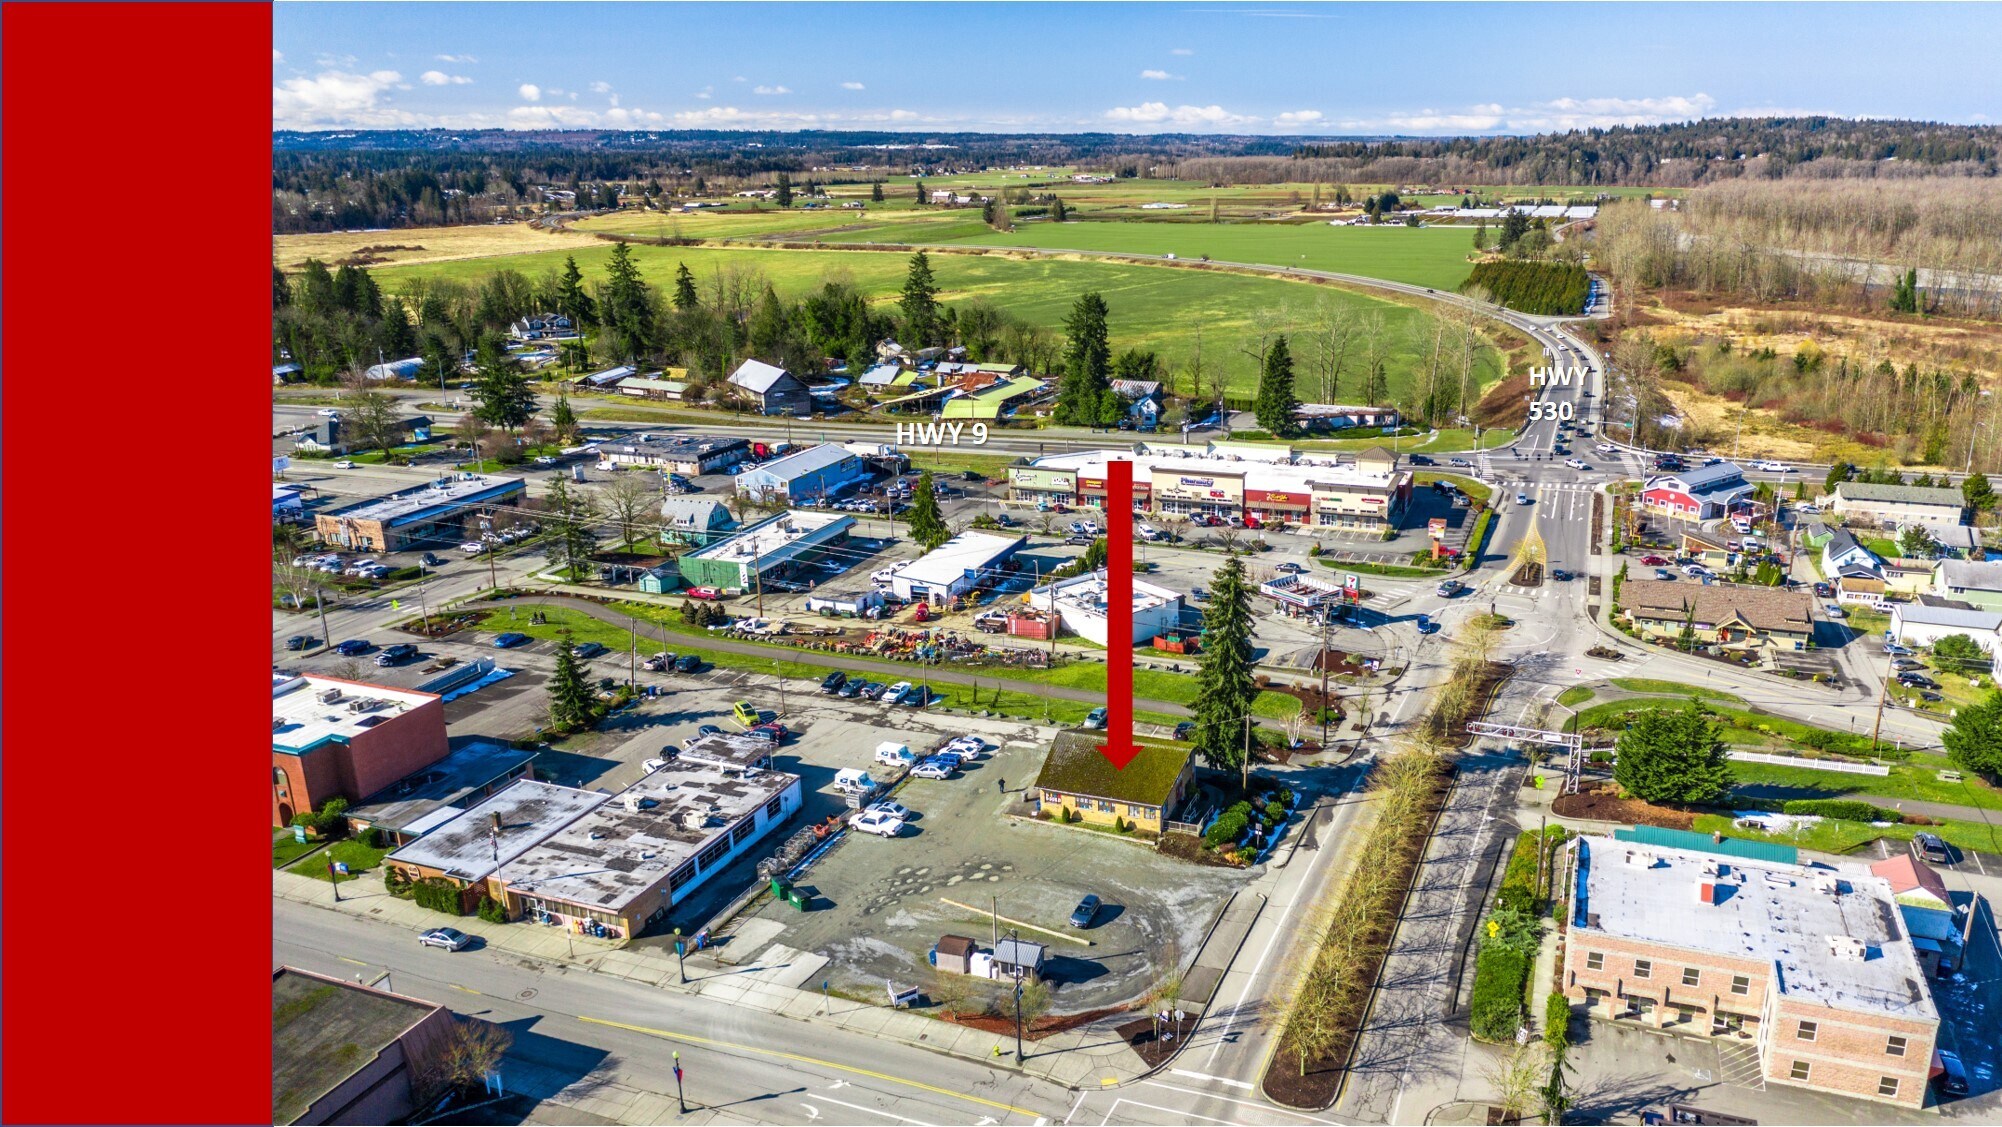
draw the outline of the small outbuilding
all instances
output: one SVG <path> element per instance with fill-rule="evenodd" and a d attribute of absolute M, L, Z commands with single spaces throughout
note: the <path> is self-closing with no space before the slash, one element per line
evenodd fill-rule
<path fill-rule="evenodd" d="M 1047 948 L 1042 944 L 1010 937 L 1002 940 L 995 945 L 992 961 L 992 976 L 998 979 L 1014 979 L 1018 977 L 1028 980 L 1039 979 L 1047 957 Z"/>
<path fill-rule="evenodd" d="M 954 935 L 944 935 L 937 941 L 932 954 L 932 963 L 941 971 L 962 974 L 970 974 L 972 957 L 978 947 L 972 938 Z"/>

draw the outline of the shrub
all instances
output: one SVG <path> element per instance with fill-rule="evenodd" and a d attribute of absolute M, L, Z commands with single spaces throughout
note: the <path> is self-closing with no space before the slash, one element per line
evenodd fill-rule
<path fill-rule="evenodd" d="M 1899 812 L 1858 800 L 1831 799 L 1827 800 L 1795 800 L 1784 802 L 1782 812 L 1789 815 L 1812 816 L 1866 822 L 1879 821 L 1898 822 L 1901 816 Z"/>
<path fill-rule="evenodd" d="M 371 849 L 380 849 L 384 847 L 386 839 L 382 830 L 378 827 L 370 826 L 361 836 L 361 843 Z"/>
<path fill-rule="evenodd" d="M 386 890 L 393 896 L 400 898 L 409 898 L 411 891 L 411 882 L 407 873 L 395 866 L 385 866 L 383 876 Z"/>
<path fill-rule="evenodd" d="M 1320 556 L 1323 550 L 1321 545 L 1315 541 L 1308 549 L 1307 553 L 1310 558 L 1316 558 Z"/>
<path fill-rule="evenodd" d="M 345 811 L 349 805 L 346 799 L 336 797 L 327 801 L 318 811 L 305 811 L 294 816 L 293 823 L 323 837 L 334 838 L 342 836 L 346 830 Z"/>
<path fill-rule="evenodd" d="M 1493 1043 L 1512 1041 L 1523 1022 L 1524 1012 L 1523 993 L 1530 969 L 1530 958 L 1505 946 L 1489 944 L 1482 947 L 1478 956 L 1471 999 L 1470 1030 L 1475 1038 Z"/>
<path fill-rule="evenodd" d="M 505 910 L 501 903 L 488 896 L 482 895 L 477 908 L 477 914 L 480 919 L 493 923 L 501 923 L 506 922 L 506 915 Z"/>
<path fill-rule="evenodd" d="M 1593 751 L 1588 757 L 1588 762 L 1594 765 L 1601 766 L 1606 764 L 1612 762 L 1613 757 L 1611 753 L 1604 751 Z"/>
<path fill-rule="evenodd" d="M 1215 820 L 1204 835 L 1205 844 L 1214 849 L 1228 843 L 1234 842 L 1241 838 L 1248 827 L 1249 821 L 1247 813 L 1248 805 L 1241 803 L 1226 811 Z"/>
<path fill-rule="evenodd" d="M 1286 805 L 1276 798 L 1267 802 L 1264 809 L 1268 825 L 1276 824 L 1286 816 L 1287 810 Z"/>
<path fill-rule="evenodd" d="M 413 898 L 420 906 L 443 913 L 455 916 L 463 915 L 460 893 L 457 886 L 442 878 L 430 877 L 415 882 L 410 889 Z"/>
<path fill-rule="evenodd" d="M 1544 1040 L 1553 1051 L 1561 1051 L 1568 1046 L 1568 1028 L 1571 1011 L 1569 999 L 1560 992 L 1551 992 L 1546 1000 Z"/>

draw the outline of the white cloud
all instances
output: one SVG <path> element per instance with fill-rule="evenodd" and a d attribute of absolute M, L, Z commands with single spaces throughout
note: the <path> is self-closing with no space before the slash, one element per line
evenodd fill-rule
<path fill-rule="evenodd" d="M 272 60 L 274 64 L 283 61 L 284 57 L 283 52 L 275 48 L 272 50 Z"/>
<path fill-rule="evenodd" d="M 478 62 L 477 58 L 469 54 L 438 54 L 433 57 L 437 61 L 451 63 L 469 64 Z"/>
<path fill-rule="evenodd" d="M 424 84 L 430 86 L 463 85 L 475 82 L 470 77 L 458 75 L 452 75 L 436 70 L 429 70 L 420 75 L 420 81 Z"/>
<path fill-rule="evenodd" d="M 1324 116 L 1320 111 L 1308 110 L 1282 112 L 1273 119 L 1274 125 L 1283 128 L 1304 126 L 1320 122 Z"/>
<path fill-rule="evenodd" d="M 1137 106 L 1112 108 L 1104 114 L 1105 120 L 1119 123 L 1145 125 L 1169 125 L 1187 128 L 1218 128 L 1249 124 L 1257 121 L 1257 117 L 1234 114 L 1215 104 L 1205 106 L 1183 105 L 1171 107 L 1162 102 L 1147 102 Z"/>
<path fill-rule="evenodd" d="M 1154 69 L 1145 69 L 1140 72 L 1139 77 L 1146 80 L 1155 80 L 1164 81 L 1179 78 L 1164 70 Z"/>
<path fill-rule="evenodd" d="M 602 81 L 595 81 L 590 84 L 591 92 L 599 94 L 611 94 L 612 88 L 608 82 Z"/>
<path fill-rule="evenodd" d="M 615 107 L 603 110 L 565 105 L 533 105 L 515 107 L 507 113 L 507 127 L 530 129 L 555 128 L 629 128 L 662 124 L 666 119 L 662 114 L 637 108 Z"/>
<path fill-rule="evenodd" d="M 759 85 L 754 88 L 753 93 L 759 95 L 784 95 L 792 92 L 788 87 L 781 85 Z"/>
<path fill-rule="evenodd" d="M 1195 53 L 1193 49 L 1185 48 L 1173 48 L 1170 53 L 1176 56 L 1193 56 Z"/>
<path fill-rule="evenodd" d="M 811 128 L 862 125 L 906 124 L 922 122 L 938 122 L 943 120 L 905 109 L 857 114 L 823 114 L 811 112 L 755 109 L 749 111 L 731 105 L 678 112 L 672 115 L 674 127 L 683 128 L 730 128 L 751 129 L 774 128 Z"/>
<path fill-rule="evenodd" d="M 312 77 L 291 78 L 273 87 L 273 122 L 278 128 L 306 128 L 331 125 L 389 126 L 407 125 L 413 116 L 389 107 L 386 94 L 401 84 L 400 73 L 384 70 L 361 74 L 328 69 Z"/>
<path fill-rule="evenodd" d="M 524 100 L 532 102 L 539 101 L 542 95 L 541 89 L 536 84 L 524 83 L 518 87 L 519 96 Z"/>
<path fill-rule="evenodd" d="M 865 85 L 857 81 L 847 81 L 840 84 L 841 88 L 845 90 L 856 91 L 860 91 L 865 89 Z"/>
<path fill-rule="evenodd" d="M 1343 130 L 1387 131 L 1421 133 L 1516 132 L 1545 132 L 1678 122 L 1710 116 L 1718 105 L 1713 97 L 1700 93 L 1694 95 L 1647 98 L 1563 98 L 1514 107 L 1496 103 L 1477 104 L 1450 110 L 1427 108 L 1345 120 L 1338 123 Z"/>
<path fill-rule="evenodd" d="M 713 86 L 705 86 L 702 90 L 696 93 L 694 97 L 700 100 L 710 100 L 713 96 Z"/>
<path fill-rule="evenodd" d="M 733 76 L 732 81 L 738 83 L 743 83 L 747 81 L 746 77 L 741 75 Z"/>

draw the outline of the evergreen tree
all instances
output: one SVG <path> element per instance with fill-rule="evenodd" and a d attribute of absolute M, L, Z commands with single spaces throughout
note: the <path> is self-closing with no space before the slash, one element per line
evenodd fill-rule
<path fill-rule="evenodd" d="M 992 197 L 982 200 L 982 214 L 983 222 L 990 226 L 994 226 L 996 222 L 997 208 L 997 203 Z"/>
<path fill-rule="evenodd" d="M 924 181 L 922 179 L 918 179 L 915 184 L 915 201 L 917 205 L 921 206 L 927 203 L 928 199 L 928 195 Z"/>
<path fill-rule="evenodd" d="M 1057 400 L 1053 408 L 1052 421 L 1059 425 L 1101 425 L 1104 397 L 1109 390 L 1110 350 L 1107 323 L 1108 309 L 1101 296 L 1094 291 L 1078 298 L 1066 322 L 1067 341 L 1064 372 L 1060 380 Z"/>
<path fill-rule="evenodd" d="M 790 208 L 793 203 L 793 192 L 789 173 L 780 170 L 777 175 L 775 200 L 781 208 Z"/>
<path fill-rule="evenodd" d="M 572 490 L 564 478 L 557 477 L 552 482 L 545 501 L 544 531 L 549 533 L 547 552 L 551 564 L 561 568 L 569 579 L 576 581 L 587 573 L 596 538 L 592 522 L 596 507 L 588 495 Z"/>
<path fill-rule="evenodd" d="M 1978 512 L 1987 510 L 1995 503 L 1996 494 L 1987 476 L 1983 473 L 1976 471 L 1961 482 L 1961 490 L 1966 503 Z"/>
<path fill-rule="evenodd" d="M 873 181 L 871 187 L 871 202 L 880 203 L 884 201 L 883 185 L 881 181 Z"/>
<path fill-rule="evenodd" d="M 1233 553 L 1214 575 L 1210 600 L 1203 610 L 1203 633 L 1194 706 L 1194 752 L 1210 766 L 1222 770 L 1245 768 L 1245 725 L 1258 690 L 1253 680 L 1253 619 L 1242 559 Z"/>
<path fill-rule="evenodd" d="M 931 471 L 922 471 L 915 487 L 907 519 L 910 537 L 928 552 L 950 539 L 952 534 L 942 518 Z"/>
<path fill-rule="evenodd" d="M 1266 355 L 1254 403 L 1254 414 L 1260 427 L 1273 435 L 1283 437 L 1291 434 L 1296 428 L 1296 414 L 1301 404 L 1295 393 L 1293 367 L 1286 336 L 1277 336 Z"/>
<path fill-rule="evenodd" d="M 290 285 L 283 271 L 274 262 L 273 269 L 273 310 L 283 308 L 291 304 L 291 292 Z"/>
<path fill-rule="evenodd" d="M 1897 277 L 1890 300 L 1890 308 L 1893 312 L 1914 313 L 1918 312 L 1918 291 L 1916 283 L 1916 269 L 1905 272 Z"/>
<path fill-rule="evenodd" d="M 685 263 L 678 263 L 676 275 L 673 303 L 675 308 L 683 311 L 698 308 L 700 303 L 693 275 Z"/>
<path fill-rule="evenodd" d="M 1614 779 L 1627 793 L 1650 803 L 1707 804 L 1722 798 L 1731 789 L 1734 779 L 1725 743 L 1711 718 L 1693 702 L 1681 708 L 1651 708 L 1637 712 L 1618 740 Z"/>
<path fill-rule="evenodd" d="M 1823 492 L 1832 493 L 1839 484 L 1846 481 L 1853 480 L 1856 476 L 1856 468 L 1853 464 L 1844 462 L 1837 462 L 1832 465 L 1825 478 Z"/>
<path fill-rule="evenodd" d="M 556 311 L 570 318 L 575 328 L 581 330 L 596 321 L 596 304 L 584 287 L 581 272 L 573 256 L 567 256 L 564 269 L 560 277 L 556 297 Z"/>
<path fill-rule="evenodd" d="M 607 270 L 608 278 L 601 295 L 603 322 L 616 341 L 620 355 L 629 360 L 634 360 L 651 352 L 656 338 L 655 313 L 650 289 L 633 260 L 629 244 L 620 241 L 615 243 Z"/>
<path fill-rule="evenodd" d="M 567 395 L 559 390 L 556 401 L 551 411 L 551 426 L 560 440 L 567 442 L 574 439 L 578 431 L 578 419 L 568 400 Z"/>
<path fill-rule="evenodd" d="M 589 727 L 596 719 L 597 703 L 584 677 L 582 664 L 573 652 L 570 631 L 564 630 L 556 656 L 555 668 L 549 683 L 549 709 L 552 726 L 561 729 L 580 729 Z"/>
<path fill-rule="evenodd" d="M 1050 214 L 1053 222 L 1059 223 L 1066 222 L 1068 218 L 1068 207 L 1059 196 L 1052 199 Z"/>
<path fill-rule="evenodd" d="M 391 358 L 401 359 L 416 354 L 418 350 L 415 330 L 401 298 L 390 298 L 386 304 L 378 327 L 377 338 L 385 355 Z"/>
<path fill-rule="evenodd" d="M 939 338 L 939 311 L 936 295 L 937 289 L 926 253 L 920 250 L 911 258 L 901 297 L 900 306 L 904 321 L 904 331 L 912 348 L 927 347 Z"/>
<path fill-rule="evenodd" d="M 517 430 L 533 415 L 535 404 L 534 394 L 519 361 L 509 354 L 499 334 L 490 332 L 481 337 L 475 360 L 477 378 L 472 394 L 476 402 L 474 413 L 485 422 L 509 432 Z"/>

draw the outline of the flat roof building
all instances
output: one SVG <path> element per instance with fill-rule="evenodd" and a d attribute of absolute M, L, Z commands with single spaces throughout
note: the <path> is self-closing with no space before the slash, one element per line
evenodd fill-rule
<path fill-rule="evenodd" d="M 1966 513 L 1966 500 L 1958 487 L 1868 484 L 1844 480 L 1836 486 L 1831 508 L 1842 520 L 1893 527 L 1915 524 L 1963 524 Z"/>
<path fill-rule="evenodd" d="M 1089 573 L 1057 581 L 1029 592 L 1024 598 L 1030 606 L 1046 610 L 1054 609 L 1065 629 L 1098 645 L 1112 645 L 1108 612 L 1108 573 L 1104 568 Z M 1123 639 L 1120 644 L 1135 645 L 1161 634 L 1172 634 L 1179 625 L 1184 597 L 1178 592 L 1136 580 L 1132 584 L 1133 627 L 1131 639 Z"/>
<path fill-rule="evenodd" d="M 736 475 L 734 484 L 737 493 L 744 496 L 782 498 L 789 502 L 836 496 L 864 480 L 867 475 L 863 460 L 839 444 L 824 444 L 797 451 Z"/>
<path fill-rule="evenodd" d="M 683 581 L 690 586 L 711 586 L 734 590 L 754 590 L 762 583 L 795 575 L 846 540 L 856 522 L 852 517 L 831 513 L 790 511 L 764 519 L 679 558 L 678 564 Z"/>
<path fill-rule="evenodd" d="M 295 815 L 317 810 L 333 797 L 355 802 L 445 758 L 450 750 L 442 699 L 437 695 L 333 678 L 273 672 L 272 811 L 274 826 L 290 825 Z"/>
<path fill-rule="evenodd" d="M 522 778 L 386 856 L 386 864 L 401 869 L 410 880 L 440 878 L 459 886 L 468 911 L 482 894 L 493 895 L 490 878 L 512 876 L 506 869 L 515 859 L 607 801 L 607 794 Z"/>
<path fill-rule="evenodd" d="M 556 924 L 603 937 L 629 939 L 667 918 L 672 908 L 798 813 L 803 798 L 799 776 L 772 770 L 729 768 L 688 760 L 684 754 L 535 844 L 505 867 L 505 903 L 509 916 Z"/>
<path fill-rule="evenodd" d="M 370 795 L 346 811 L 351 828 L 357 831 L 374 828 L 384 832 L 390 844 L 399 846 L 454 818 L 465 808 L 529 774 L 537 752 L 518 748 L 497 740 L 479 739 L 467 741 L 438 761 Z"/>
<path fill-rule="evenodd" d="M 891 581 L 892 590 L 900 599 L 941 604 L 990 583 L 1028 543 L 1028 536 L 1012 536 L 976 531 L 960 533 L 918 559 L 896 566 Z"/>
<path fill-rule="evenodd" d="M 1379 447 L 1349 457 L 1299 453 L 1282 445 L 1217 442 L 1204 449 L 1171 445 L 1140 445 L 1133 451 L 1096 451 L 1048 456 L 1010 470 L 1011 500 L 1102 507 L 1107 503 L 1106 464 L 1115 459 L 1134 463 L 1132 503 L 1149 511 L 1207 519 L 1238 518 L 1248 524 L 1295 524 L 1328 527 L 1377 528 L 1396 524 L 1409 504 L 1413 475 L 1399 468 L 1397 456 Z"/>
<path fill-rule="evenodd" d="M 688 475 L 722 472 L 749 458 L 751 453 L 748 441 L 740 438 L 678 435 L 644 432 L 616 439 L 599 441 L 595 445 L 602 462 L 623 466 L 640 466 Z"/>
<path fill-rule="evenodd" d="M 524 479 L 462 472 L 421 486 L 399 490 L 376 498 L 319 513 L 315 519 L 316 532 L 325 541 L 356 550 L 373 551 L 398 551 L 425 544 L 464 541 L 464 518 L 489 505 L 516 505 L 527 495 Z"/>
<path fill-rule="evenodd" d="M 379 1124 L 401 1122 L 420 1109 L 423 1078 L 456 1022 L 451 1012 L 441 1005 L 286 966 L 272 973 L 272 1123 L 277 1124 Z"/>
<path fill-rule="evenodd" d="M 1792 865 L 1718 856 L 1714 853 L 1585 837 L 1577 840 L 1563 978 L 1565 996 L 1585 1003 L 1590 1016 L 1702 1036 L 1743 1038 L 1757 1045 L 1765 1080 L 1911 1107 L 1922 1107 L 1940 1019 L 1890 883 L 1863 866 Z"/>

